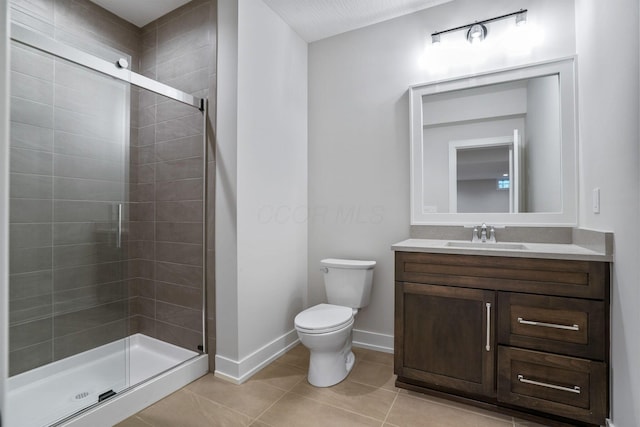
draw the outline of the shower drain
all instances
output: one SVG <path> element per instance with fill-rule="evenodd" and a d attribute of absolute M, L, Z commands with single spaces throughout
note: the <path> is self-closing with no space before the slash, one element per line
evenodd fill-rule
<path fill-rule="evenodd" d="M 90 393 L 86 391 L 79 393 L 75 395 L 74 400 L 82 400 L 86 398 L 90 395 Z"/>

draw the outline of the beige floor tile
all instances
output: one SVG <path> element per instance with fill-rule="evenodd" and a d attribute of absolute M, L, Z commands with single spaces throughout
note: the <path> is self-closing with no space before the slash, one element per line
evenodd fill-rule
<path fill-rule="evenodd" d="M 302 381 L 306 381 L 307 374 L 307 370 L 292 365 L 273 363 L 272 364 L 264 368 L 252 377 L 248 382 L 261 382 L 280 389 L 287 391 L 291 390 L 295 385 Z"/>
<path fill-rule="evenodd" d="M 182 389 L 139 413 L 138 417 L 155 427 L 205 427 L 223 426 L 228 427 L 247 426 L 252 422 L 251 418 L 218 404 L 190 391 Z"/>
<path fill-rule="evenodd" d="M 379 363 L 387 365 L 393 366 L 394 355 L 392 353 L 388 353 L 380 352 L 362 348 L 358 348 L 354 347 L 353 350 L 357 361 L 366 361 Z"/>
<path fill-rule="evenodd" d="M 336 427 L 380 426 L 382 422 L 350 412 L 309 399 L 294 393 L 288 393 L 284 397 L 262 415 L 259 417 L 258 421 L 264 422 L 273 427 L 325 427 L 329 426 Z"/>
<path fill-rule="evenodd" d="M 365 360 L 357 362 L 352 371 L 347 378 L 348 380 L 376 387 L 380 387 L 388 390 L 397 391 L 397 388 L 394 386 L 396 377 L 393 373 L 393 366 L 379 363 L 371 362 Z"/>
<path fill-rule="evenodd" d="M 309 366 L 309 350 L 301 344 L 298 344 L 297 346 L 290 350 L 275 361 L 274 363 L 291 365 L 304 370 L 307 371 Z"/>
<path fill-rule="evenodd" d="M 397 393 L 349 381 L 344 381 L 331 387 L 323 388 L 313 387 L 305 381 L 300 383 L 290 391 L 293 393 L 297 393 L 314 400 L 354 412 L 363 415 L 384 421 Z"/>
<path fill-rule="evenodd" d="M 145 421 L 134 415 L 117 424 L 115 427 L 154 427 L 149 424 L 145 422 Z"/>
<path fill-rule="evenodd" d="M 438 404 L 425 399 L 421 399 L 398 393 L 398 397 L 394 403 L 387 419 L 387 423 L 400 427 L 417 426 L 442 427 L 513 427 L 513 422 L 483 416 L 476 413 L 465 411 L 452 407 Z"/>
<path fill-rule="evenodd" d="M 469 405 L 445 399 L 440 398 L 427 394 L 419 393 L 403 389 L 399 389 L 399 394 L 401 394 L 416 398 L 425 400 L 442 405 L 447 406 L 464 411 L 476 413 L 485 416 L 509 422 L 513 422 L 513 417 L 496 412 L 486 410 Z"/>
<path fill-rule="evenodd" d="M 215 402 L 249 416 L 255 418 L 284 395 L 285 391 L 262 382 L 258 381 L 249 381 L 243 384 L 237 385 L 217 378 L 210 373 L 187 386 L 187 389 L 197 394 Z"/>

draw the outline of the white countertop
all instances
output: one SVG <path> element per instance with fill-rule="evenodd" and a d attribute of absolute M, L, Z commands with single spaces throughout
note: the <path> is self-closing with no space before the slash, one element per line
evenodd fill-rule
<path fill-rule="evenodd" d="M 575 244 L 534 243 L 522 242 L 524 249 L 514 249 L 501 247 L 500 243 L 517 245 L 517 242 L 479 243 L 472 247 L 465 247 L 447 246 L 458 244 L 465 245 L 471 243 L 467 241 L 440 240 L 428 239 L 408 239 L 391 245 L 391 249 L 395 251 L 451 254 L 493 256 L 571 260 L 592 261 L 604 261 L 609 262 L 613 261 L 613 255 L 595 251 Z"/>

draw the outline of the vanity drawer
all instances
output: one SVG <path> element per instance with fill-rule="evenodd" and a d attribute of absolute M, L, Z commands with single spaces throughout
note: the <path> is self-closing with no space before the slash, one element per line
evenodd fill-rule
<path fill-rule="evenodd" d="M 607 413 L 608 387 L 606 376 L 607 369 L 605 363 L 528 350 L 498 346 L 498 384 L 497 389 L 498 401 L 560 416 L 600 425 L 604 425 Z"/>
<path fill-rule="evenodd" d="M 605 360 L 606 339 L 605 304 L 601 301 L 501 292 L 498 297 L 498 343 L 507 345 L 594 359 Z"/>
<path fill-rule="evenodd" d="M 607 281 L 609 276 L 609 268 L 607 263 L 569 260 L 560 260 L 470 255 L 400 252 L 395 253 L 395 273 L 396 281 L 506 291 L 604 300 L 608 293 Z"/>

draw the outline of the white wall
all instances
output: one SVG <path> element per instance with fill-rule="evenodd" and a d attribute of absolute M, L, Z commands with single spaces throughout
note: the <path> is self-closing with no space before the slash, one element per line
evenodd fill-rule
<path fill-rule="evenodd" d="M 216 371 L 237 381 L 243 381 L 256 369 L 297 339 L 292 319 L 306 305 L 307 249 L 307 229 L 306 216 L 307 192 L 307 44 L 261 0 L 238 0 L 236 10 L 233 0 L 219 1 L 221 24 L 237 28 L 231 31 L 221 28 L 221 45 L 230 37 L 237 36 L 237 50 L 233 52 L 221 51 L 220 72 L 232 72 L 229 63 L 237 64 L 236 99 L 219 99 L 219 109 L 229 109 L 225 102 L 238 106 L 222 119 L 218 116 L 218 133 L 220 150 L 236 151 L 226 159 L 236 163 L 224 166 L 221 174 L 235 171 L 235 176 L 227 180 L 230 188 L 226 195 L 234 194 L 231 182 L 235 177 L 235 199 L 221 195 L 218 206 L 232 230 L 216 230 L 217 300 L 217 331 L 226 337 L 222 343 L 218 335 Z M 235 95 L 225 89 L 223 93 L 231 98 Z M 220 77 L 218 91 L 225 84 Z M 217 187 L 223 187 L 228 183 L 222 180 Z M 224 253 L 236 249 L 235 255 Z"/>
<path fill-rule="evenodd" d="M 389 245 L 409 237 L 409 119 L 407 90 L 409 85 L 571 55 L 575 52 L 574 6 L 572 1 L 532 0 L 514 2 L 510 0 L 460 0 L 316 42 L 309 46 L 309 202 L 312 215 L 309 226 L 309 305 L 321 302 L 326 298 L 317 262 L 324 257 L 351 257 L 378 261 L 374 274 L 374 282 L 370 306 L 362 310 L 356 321 L 354 340 L 391 349 L 393 342 L 393 255 Z M 438 53 L 432 49 L 429 36 L 432 32 L 515 11 L 521 8 L 529 8 L 528 27 L 541 30 L 543 37 L 526 50 L 517 51 L 489 43 L 474 55 L 469 55 L 466 40 L 454 51 L 448 51 L 445 37 Z M 506 22 L 491 27 L 492 35 L 497 36 Z M 450 37 L 464 38 L 464 32 L 456 32 Z"/>
<path fill-rule="evenodd" d="M 8 188 L 9 166 L 9 98 L 9 37 L 8 2 L 3 2 L 0 6 L 0 295 L 0 426 L 2 422 L 2 417 L 5 412 L 5 389 L 8 372 L 8 289 L 8 246 L 9 242 L 8 233 L 9 214 L 8 209 L 9 192 Z"/>
<path fill-rule="evenodd" d="M 581 0 L 576 2 L 576 23 L 578 64 L 580 139 L 580 207 L 579 224 L 584 227 L 614 231 L 615 258 L 613 268 L 611 316 L 612 374 L 612 419 L 615 427 L 640 426 L 640 311 L 638 307 L 640 303 L 640 239 L 639 114 L 639 65 L 638 0 L 607 2 Z M 591 208 L 591 193 L 596 186 L 601 189 L 601 214 L 593 214 Z"/>

